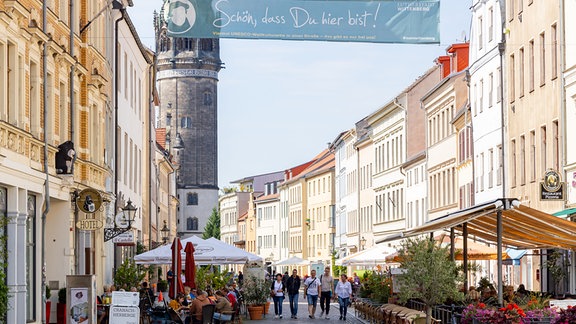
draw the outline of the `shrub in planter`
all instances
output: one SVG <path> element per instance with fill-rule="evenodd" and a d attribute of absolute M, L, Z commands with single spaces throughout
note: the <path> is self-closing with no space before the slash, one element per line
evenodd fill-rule
<path fill-rule="evenodd" d="M 159 280 L 157 284 L 157 290 L 161 292 L 164 292 L 168 290 L 168 282 L 165 280 Z"/>
<path fill-rule="evenodd" d="M 57 323 L 60 324 L 66 324 L 66 309 L 67 293 L 66 288 L 61 288 L 58 292 L 57 316 Z"/>

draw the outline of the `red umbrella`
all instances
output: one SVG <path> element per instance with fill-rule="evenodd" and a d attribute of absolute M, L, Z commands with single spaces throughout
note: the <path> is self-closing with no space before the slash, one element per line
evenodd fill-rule
<path fill-rule="evenodd" d="M 196 288 L 195 281 L 196 272 L 196 268 L 194 256 L 194 252 L 195 250 L 193 245 L 191 241 L 186 244 L 185 250 L 186 254 L 185 267 L 185 275 L 186 281 L 185 285 L 190 287 L 191 288 Z"/>
<path fill-rule="evenodd" d="M 180 251 L 182 250 L 182 246 L 179 238 L 177 236 L 173 242 L 171 249 L 172 249 L 172 269 L 174 273 L 174 277 L 173 282 L 170 283 L 169 290 L 169 297 L 173 299 L 175 298 L 177 293 L 183 293 L 184 289 L 180 274 L 182 267 L 182 260 Z"/>

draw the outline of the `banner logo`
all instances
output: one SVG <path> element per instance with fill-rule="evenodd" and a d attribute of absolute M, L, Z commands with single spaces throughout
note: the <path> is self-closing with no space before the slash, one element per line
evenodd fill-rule
<path fill-rule="evenodd" d="M 440 0 L 414 0 L 410 1 L 392 0 L 356 0 L 352 1 L 332 0 L 167 0 L 164 9 L 168 33 L 170 37 L 268 39 L 336 41 L 345 42 L 371 42 L 394 43 L 435 44 L 440 43 L 439 34 L 439 22 Z"/>

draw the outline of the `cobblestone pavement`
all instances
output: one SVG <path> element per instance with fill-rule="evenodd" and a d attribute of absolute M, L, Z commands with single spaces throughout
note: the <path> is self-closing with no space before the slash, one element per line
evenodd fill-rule
<path fill-rule="evenodd" d="M 320 307 L 318 306 L 315 314 L 316 318 L 311 320 L 308 316 L 308 312 L 307 303 L 301 299 L 299 300 L 298 307 L 298 319 L 290 319 L 290 307 L 287 299 L 285 299 L 283 305 L 283 319 L 274 319 L 274 304 L 271 302 L 268 314 L 266 314 L 263 320 L 254 321 L 243 318 L 243 322 L 266 324 L 274 323 L 279 324 L 283 323 L 288 324 L 311 323 L 348 323 L 361 324 L 364 322 L 354 317 L 355 311 L 353 307 L 348 307 L 347 321 L 339 321 L 339 309 L 337 303 L 331 303 L 331 308 L 329 314 L 329 319 L 320 318 Z"/>

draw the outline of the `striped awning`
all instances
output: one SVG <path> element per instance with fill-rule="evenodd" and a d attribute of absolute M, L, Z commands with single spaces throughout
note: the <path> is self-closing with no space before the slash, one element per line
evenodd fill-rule
<path fill-rule="evenodd" d="M 502 245 L 519 249 L 537 249 L 558 248 L 576 250 L 576 223 L 565 220 L 544 212 L 522 205 L 515 199 L 499 199 L 492 202 L 479 205 L 432 220 L 422 226 L 405 231 L 400 234 L 385 238 L 379 242 L 396 240 L 400 238 L 414 236 L 453 228 L 457 231 L 462 231 L 462 224 L 466 223 L 468 234 L 478 237 L 490 242 L 497 242 L 497 214 L 500 210 L 502 217 Z"/>

